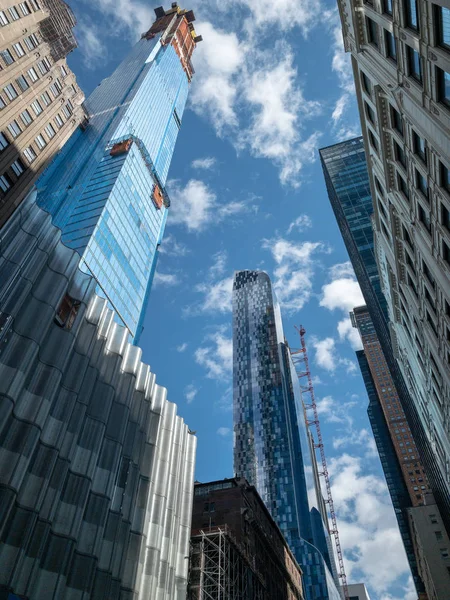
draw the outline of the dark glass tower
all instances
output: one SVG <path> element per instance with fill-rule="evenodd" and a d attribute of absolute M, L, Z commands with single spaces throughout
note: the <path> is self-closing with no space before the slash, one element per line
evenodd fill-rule
<path fill-rule="evenodd" d="M 383 296 L 374 248 L 373 232 L 371 220 L 373 209 L 370 184 L 363 141 L 363 137 L 359 137 L 319 150 L 329 199 L 356 275 L 385 358 L 396 387 L 399 397 L 428 476 L 429 481 L 447 528 L 450 531 L 450 500 L 446 485 L 414 403 L 410 395 L 395 357 L 390 334 L 386 300 Z"/>
<path fill-rule="evenodd" d="M 333 575 L 334 570 L 327 543 L 328 528 L 321 515 L 320 492 L 315 485 L 313 464 L 303 412 L 300 388 L 289 350 L 284 338 L 280 309 L 267 273 L 258 271 L 240 271 L 235 274 L 233 290 L 233 385 L 234 407 L 234 469 L 237 476 L 246 478 L 257 490 L 281 530 L 303 571 L 307 600 L 341 599 Z"/>

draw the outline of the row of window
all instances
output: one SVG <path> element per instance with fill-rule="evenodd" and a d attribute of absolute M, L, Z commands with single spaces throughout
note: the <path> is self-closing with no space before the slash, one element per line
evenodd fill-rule
<path fill-rule="evenodd" d="M 15 100 L 20 93 L 24 92 L 34 83 L 39 79 L 39 75 L 34 67 L 31 67 L 26 73 L 19 76 L 14 83 L 10 83 L 3 88 L 3 94 L 0 95 L 0 110 L 6 107 L 7 103 Z M 37 65 L 38 69 L 43 76 L 51 70 L 51 63 L 48 58 L 45 58 L 38 62 Z M 58 77 L 55 82 L 50 88 L 55 90 L 59 90 L 55 97 L 62 91 L 62 85 Z"/>
<path fill-rule="evenodd" d="M 0 198 L 2 198 L 7 194 L 9 190 L 14 184 L 14 182 L 11 176 L 7 171 L 0 176 Z M 24 172 L 26 168 L 20 159 L 16 159 L 11 165 L 10 168 L 18 179 Z"/>
<path fill-rule="evenodd" d="M 423 73 L 421 59 L 419 52 L 407 44 L 405 44 L 407 63 L 407 74 L 422 86 L 423 83 Z M 441 102 L 450 107 L 450 74 L 435 65 L 436 83 L 436 93 L 437 101 Z M 367 37 L 369 42 L 380 52 L 380 42 L 379 27 L 377 23 L 368 17 L 366 17 Z M 385 52 L 387 57 L 397 63 L 397 41 L 390 31 L 384 29 L 384 36 Z M 449 14 L 449 29 L 450 27 L 450 10 L 444 8 Z"/>
<path fill-rule="evenodd" d="M 450 49 L 450 9 L 434 4 L 433 5 L 433 19 L 437 45 L 444 47 L 442 48 Z M 403 6 L 404 26 L 418 33 L 420 29 L 420 17 L 418 7 L 418 0 L 403 0 Z M 382 12 L 392 18 L 392 0 L 382 0 Z M 366 4 L 370 4 L 373 9 L 373 0 L 365 0 Z"/>
<path fill-rule="evenodd" d="M 18 20 L 28 15 L 33 11 L 37 11 L 41 9 L 38 0 L 28 0 L 19 3 L 19 4 L 4 10 L 0 10 L 0 27 L 6 26 L 10 23 Z"/>
<path fill-rule="evenodd" d="M 11 49 L 7 48 L 0 51 L 0 55 L 2 58 L 4 65 L 0 64 L 0 70 L 2 70 L 3 66 L 7 67 L 14 63 L 16 59 L 20 59 L 27 54 L 26 50 L 24 48 L 24 44 L 30 52 L 40 45 L 40 41 L 41 41 L 36 33 L 32 33 L 32 34 L 23 38 L 23 43 L 19 41 L 11 45 Z"/>

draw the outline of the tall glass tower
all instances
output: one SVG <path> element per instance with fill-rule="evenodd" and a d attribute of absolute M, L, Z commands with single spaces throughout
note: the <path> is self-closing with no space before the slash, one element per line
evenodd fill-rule
<path fill-rule="evenodd" d="M 110 77 L 101 82 L 86 102 L 90 123 L 78 129 L 38 182 L 38 204 L 52 215 L 54 224 L 62 229 L 62 242 L 79 253 L 81 269 L 94 276 L 98 284 L 98 293 L 107 299 L 136 342 L 140 334 L 142 322 L 170 204 L 165 185 L 193 73 L 191 56 L 201 37 L 196 35 L 192 24 L 195 18 L 192 11 L 181 10 L 174 2 L 170 10 L 155 8 L 156 20 Z"/>
<path fill-rule="evenodd" d="M 233 386 L 234 408 L 234 469 L 237 477 L 244 477 L 255 486 L 282 532 L 302 569 L 307 600 L 341 599 L 333 574 L 335 570 L 332 556 L 329 550 L 329 530 L 323 515 L 320 491 L 314 479 L 315 467 L 311 452 L 303 413 L 300 387 L 283 331 L 280 309 L 268 275 L 259 271 L 240 271 L 235 274 L 233 289 Z"/>

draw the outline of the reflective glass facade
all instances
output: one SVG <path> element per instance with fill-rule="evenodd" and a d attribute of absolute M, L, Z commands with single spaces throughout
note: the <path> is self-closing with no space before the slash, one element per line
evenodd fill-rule
<path fill-rule="evenodd" d="M 326 525 L 317 526 L 318 499 L 311 500 L 315 510 L 313 528 L 307 490 L 313 498 L 315 487 L 312 477 L 313 469 L 299 385 L 288 347 L 285 343 L 279 306 L 267 274 L 259 271 L 240 271 L 235 274 L 233 290 L 233 385 L 234 407 L 234 470 L 238 477 L 244 477 L 255 486 L 280 529 L 303 570 L 306 599 L 340 599 L 340 595 L 324 557 L 316 547 L 327 548 Z M 311 474 L 311 481 L 307 480 L 306 473 Z"/>
<path fill-rule="evenodd" d="M 170 203 L 164 188 L 187 98 L 190 77 L 177 52 L 176 43 L 167 43 L 167 30 L 143 37 L 110 77 L 101 82 L 85 103 L 90 117 L 88 127 L 76 131 L 69 142 L 38 181 L 38 204 L 53 215 L 53 223 L 62 229 L 62 241 L 81 255 L 81 269 L 94 275 L 98 283 L 98 293 L 106 297 L 132 335 L 137 340 L 156 263 L 158 246 L 161 242 Z M 179 16 L 180 28 L 184 19 Z"/>

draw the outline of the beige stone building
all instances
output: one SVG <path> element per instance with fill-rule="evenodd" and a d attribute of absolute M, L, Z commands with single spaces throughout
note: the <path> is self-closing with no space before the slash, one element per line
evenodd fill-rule
<path fill-rule="evenodd" d="M 450 0 L 338 0 L 343 30 L 345 48 L 351 55 L 374 204 L 373 224 L 378 263 L 384 292 L 388 301 L 393 349 L 439 471 L 441 501 L 449 497 L 450 479 L 450 26 Z"/>
<path fill-rule="evenodd" d="M 62 0 L 28 0 L 21 2 L 14 0 L 3 0 L 0 4 L 0 227 L 4 223 L 23 199 L 41 172 L 86 116 L 82 104 L 84 97 L 77 85 L 75 77 L 67 65 L 65 56 L 77 46 L 72 31 L 76 23 L 72 11 Z"/>

